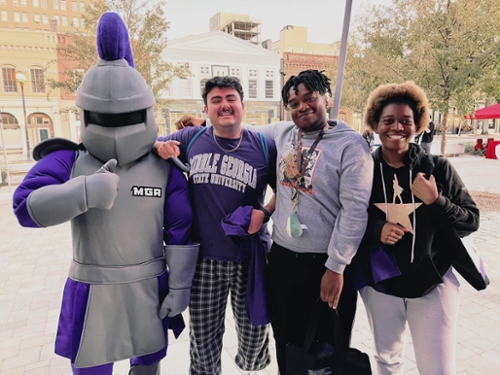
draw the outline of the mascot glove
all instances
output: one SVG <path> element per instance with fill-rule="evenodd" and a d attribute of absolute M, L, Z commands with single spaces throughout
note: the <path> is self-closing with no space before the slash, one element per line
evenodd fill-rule
<path fill-rule="evenodd" d="M 181 289 L 170 289 L 168 294 L 162 303 L 159 314 L 160 319 L 167 317 L 165 316 L 171 317 L 175 316 L 181 313 L 188 307 L 190 299 L 191 288 Z"/>
<path fill-rule="evenodd" d="M 117 159 L 111 159 L 106 163 L 97 171 L 93 175 L 87 176 L 85 181 L 87 200 L 87 208 L 93 208 L 104 209 L 108 210 L 112 208 L 118 192 L 120 177 L 114 173 L 117 163 Z"/>
<path fill-rule="evenodd" d="M 190 245 L 168 245 L 164 247 L 165 254 L 165 258 L 169 271 L 168 281 L 169 291 L 166 297 L 162 302 L 158 316 L 162 319 L 167 316 L 172 317 L 177 315 L 184 311 L 188 306 L 190 299 L 191 286 L 195 271 L 198 257 L 199 248 L 199 244 L 194 244 Z"/>

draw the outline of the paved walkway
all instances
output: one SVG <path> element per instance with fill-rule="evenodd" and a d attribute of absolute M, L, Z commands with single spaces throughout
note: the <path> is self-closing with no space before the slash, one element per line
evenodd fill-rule
<path fill-rule="evenodd" d="M 20 228 L 12 213 L 11 194 L 6 186 L 0 189 L 0 375 L 71 375 L 68 361 L 55 355 L 52 351 L 62 291 L 71 258 L 70 231 L 69 224 L 43 229 Z M 500 241 L 500 211 L 482 214 L 480 231 L 475 235 L 492 284 L 486 290 L 479 293 L 463 281 L 461 291 L 461 306 L 457 344 L 457 366 L 459 375 L 500 375 L 500 259 L 497 255 Z M 470 190 L 500 193 L 500 161 L 468 156 L 450 159 Z M 189 359 L 187 330 L 176 340 L 172 340 L 167 358 L 162 363 L 162 374 L 187 375 Z M 233 321 L 228 309 L 222 363 L 224 375 L 240 375 L 232 360 L 236 349 L 236 338 Z M 372 341 L 363 305 L 360 300 L 353 337 L 353 346 L 371 354 Z M 406 353 L 405 375 L 417 375 L 410 336 Z M 115 374 L 127 375 L 128 364 L 120 361 L 115 367 Z M 266 370 L 268 374 L 277 374 L 275 359 Z"/>

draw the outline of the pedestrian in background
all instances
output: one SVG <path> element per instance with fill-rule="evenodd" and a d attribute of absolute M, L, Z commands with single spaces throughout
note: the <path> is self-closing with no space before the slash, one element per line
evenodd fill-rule
<path fill-rule="evenodd" d="M 426 128 L 419 134 L 415 137 L 415 142 L 420 144 L 420 145 L 424 150 L 427 154 L 431 155 L 431 148 L 433 140 L 435 133 L 435 125 L 433 121 L 432 120 L 432 116 L 430 116 L 430 121 Z"/>
<path fill-rule="evenodd" d="M 362 137 L 364 138 L 368 145 L 371 152 L 373 149 L 374 137 L 374 133 L 370 129 L 366 128 L 364 132 L 362 133 Z"/>

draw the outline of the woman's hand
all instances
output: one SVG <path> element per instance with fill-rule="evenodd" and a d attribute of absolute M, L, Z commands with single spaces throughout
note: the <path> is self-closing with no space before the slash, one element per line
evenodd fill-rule
<path fill-rule="evenodd" d="M 188 115 L 183 115 L 179 120 L 175 122 L 175 125 L 178 131 L 186 127 L 191 127 L 197 125 L 202 125 L 205 120 L 203 119 L 196 118 L 192 116 Z"/>
<path fill-rule="evenodd" d="M 399 224 L 395 224 L 390 222 L 386 222 L 382 228 L 380 237 L 380 241 L 384 244 L 393 245 L 403 237 L 405 233 L 409 231 L 409 230 Z"/>
<path fill-rule="evenodd" d="M 428 180 L 426 179 L 424 173 L 418 172 L 416 177 L 411 187 L 412 193 L 421 200 L 427 205 L 433 204 L 438 198 L 439 194 L 434 176 L 432 174 Z"/>

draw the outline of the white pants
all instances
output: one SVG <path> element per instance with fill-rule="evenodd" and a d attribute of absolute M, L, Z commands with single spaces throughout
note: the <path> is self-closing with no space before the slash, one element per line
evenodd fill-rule
<path fill-rule="evenodd" d="M 359 290 L 367 311 L 368 318 L 374 337 L 375 351 L 374 355 L 379 375 L 402 374 L 404 349 L 406 341 L 406 322 L 408 322 L 413 341 L 417 366 L 420 375 L 456 375 L 456 364 L 455 357 L 457 324 L 459 308 L 459 283 L 451 269 L 443 276 L 443 282 L 428 294 L 418 298 L 401 298 L 379 292 L 369 286 Z"/>

